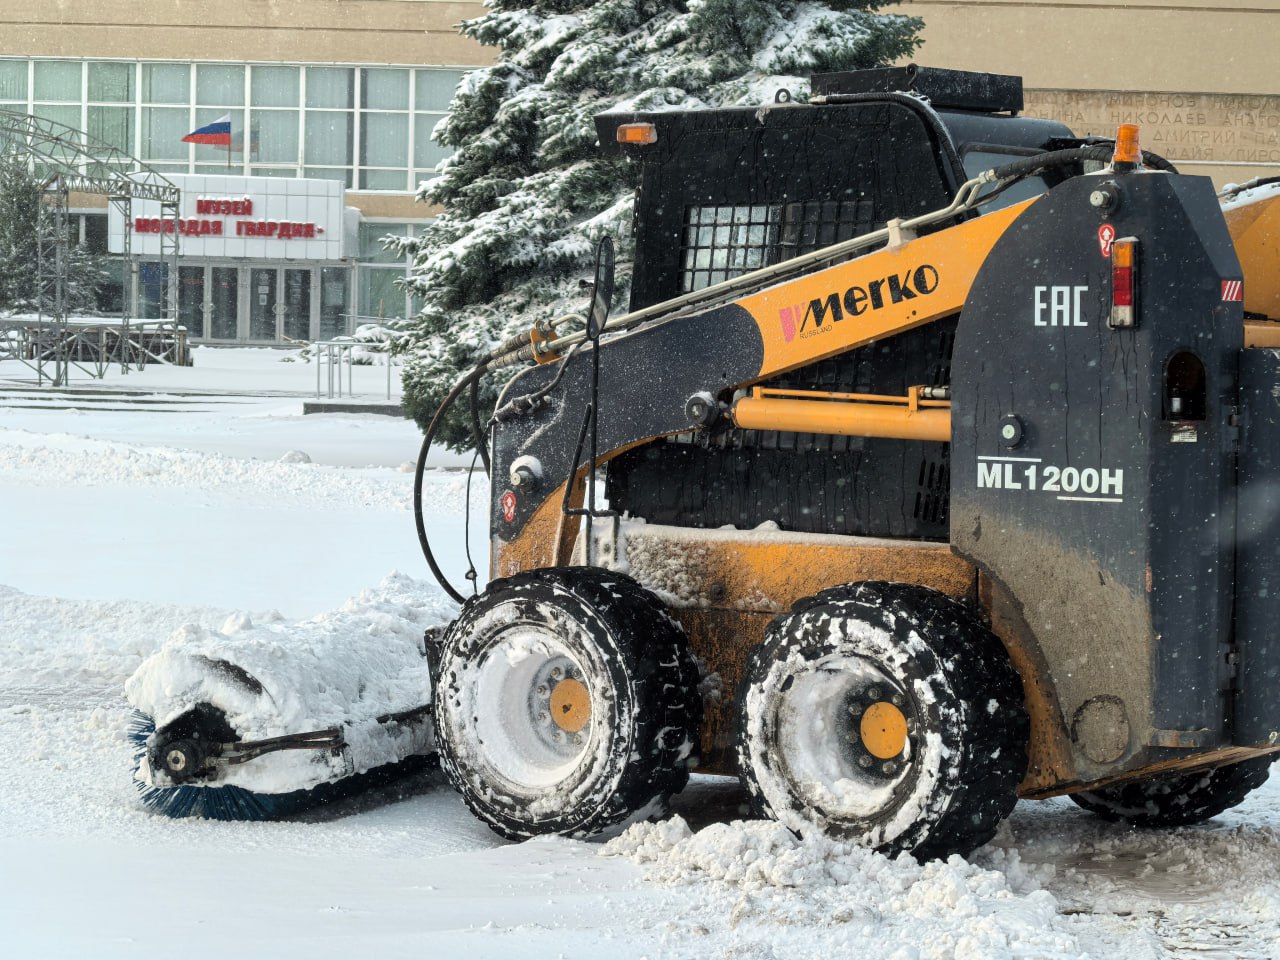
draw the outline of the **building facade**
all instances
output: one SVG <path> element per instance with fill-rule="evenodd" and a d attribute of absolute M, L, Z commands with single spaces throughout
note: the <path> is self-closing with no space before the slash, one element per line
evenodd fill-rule
<path fill-rule="evenodd" d="M 481 4 L 409 0 L 237 0 L 227 2 L 144 0 L 127 5 L 89 0 L 41 7 L 0 0 L 0 110 L 28 113 L 66 125 L 131 154 L 184 187 L 183 218 L 232 231 L 219 239 L 182 232 L 178 312 L 195 339 L 216 342 L 277 342 L 337 335 L 362 322 L 403 317 L 414 305 L 397 282 L 407 275 L 408 260 L 380 242 L 387 235 L 409 236 L 438 211 L 413 199 L 419 182 L 430 177 L 446 152 L 431 137 L 466 69 L 491 62 L 492 52 L 457 35 L 456 23 L 484 12 Z M 150 258 L 146 225 L 157 218 L 141 211 L 134 218 L 131 249 L 137 264 L 104 293 L 103 308 L 113 309 L 128 295 L 134 315 L 148 317 L 160 311 L 166 266 Z M 109 229 L 106 198 L 74 194 L 71 203 L 82 239 L 96 250 L 119 252 L 122 222 Z M 236 235 L 238 223 L 308 223 L 327 239 Z M 198 199 L 248 201 L 262 216 L 217 219 L 196 212 Z M 183 142 L 184 135 L 227 116 L 233 138 L 229 147 Z"/>
<path fill-rule="evenodd" d="M 1274 47 L 1280 35 L 1280 0 L 1090 0 L 907 0 L 890 9 L 924 19 L 923 45 L 912 59 L 924 64 L 1023 76 L 1028 115 L 1062 120 L 1079 135 L 1113 136 L 1119 123 L 1139 123 L 1143 147 L 1172 160 L 1182 172 L 1210 176 L 1218 185 L 1280 174 L 1280 72 L 1275 67 Z"/>
<path fill-rule="evenodd" d="M 0 109 L 34 114 L 81 130 L 191 184 L 205 200 L 245 201 L 272 212 L 270 222 L 307 223 L 330 232 L 323 258 L 296 259 L 293 237 L 263 245 L 256 236 L 233 235 L 234 243 L 194 245 L 180 267 L 180 310 L 191 330 L 210 342 L 271 342 L 339 333 L 359 322 L 405 316 L 414 305 L 397 282 L 407 276 L 407 258 L 380 243 L 386 235 L 411 236 L 437 212 L 413 198 L 418 182 L 431 176 L 445 153 L 431 136 L 465 70 L 492 62 L 494 52 L 458 35 L 456 24 L 484 12 L 483 4 L 432 0 L 86 0 L 41 5 L 0 0 Z M 1221 184 L 1280 173 L 1280 74 L 1272 66 L 1269 47 L 1280 31 L 1280 0 L 1074 0 L 907 0 L 892 9 L 924 18 L 924 45 L 911 59 L 923 64 L 1022 75 L 1026 85 L 1026 113 L 1062 120 L 1079 134 L 1112 135 L 1119 122 L 1138 122 L 1145 147 Z M 133 275 L 103 296 L 108 310 L 127 295 L 141 317 L 159 309 L 163 265 L 148 261 L 144 242 Z M 81 237 L 104 252 L 109 246 L 105 197 L 75 196 L 72 201 Z M 305 183 L 325 184 L 315 196 L 340 197 L 340 211 L 324 221 L 293 218 L 287 198 L 313 198 Z M 232 127 L 231 149 L 183 142 L 185 134 L 227 116 Z M 182 216 L 201 219 L 194 207 Z"/>

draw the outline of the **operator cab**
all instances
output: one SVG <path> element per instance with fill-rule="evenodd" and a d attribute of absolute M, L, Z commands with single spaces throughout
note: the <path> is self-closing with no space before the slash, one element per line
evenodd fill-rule
<path fill-rule="evenodd" d="M 603 149 L 627 154 L 641 164 L 635 219 L 636 247 L 630 309 L 640 309 L 884 227 L 890 219 L 914 217 L 949 206 L 961 185 L 979 172 L 1015 159 L 1080 143 L 1058 122 L 1017 116 L 1023 105 L 1021 78 L 910 66 L 814 76 L 810 103 L 779 102 L 759 107 L 598 115 L 597 128 Z M 787 531 L 947 541 L 949 534 L 949 444 L 939 442 L 720 428 L 651 441 L 610 460 L 606 467 L 609 502 L 632 516 L 671 526 L 750 529 L 768 521 Z M 913 385 L 948 387 L 956 318 L 948 318 L 784 374 L 763 384 L 775 388 L 900 395 Z M 1048 190 L 1064 172 L 1021 180 L 980 210 L 986 212 Z M 954 224 L 960 215 L 927 228 L 934 231 Z"/>
<path fill-rule="evenodd" d="M 647 113 L 605 113 L 595 119 L 604 151 L 624 151 L 642 164 L 636 211 L 637 253 L 630 308 L 637 309 L 881 228 L 889 219 L 913 217 L 948 205 L 960 185 L 981 171 L 1023 157 L 1080 143 L 1062 123 L 1018 116 L 1024 102 L 1020 77 L 910 66 L 816 75 L 807 105 L 783 100 L 765 106 Z M 1053 183 L 1031 176 L 998 196 L 984 211 L 1006 206 L 1047 190 Z M 619 143 L 619 127 L 649 124 L 653 141 L 628 147 Z"/>

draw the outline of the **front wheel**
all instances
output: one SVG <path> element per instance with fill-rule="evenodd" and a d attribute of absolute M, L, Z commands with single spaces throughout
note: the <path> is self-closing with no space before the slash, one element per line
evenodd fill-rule
<path fill-rule="evenodd" d="M 1016 789 L 1025 771 L 1029 728 L 1020 681 L 999 641 L 964 607 L 934 590 L 907 584 L 868 582 L 828 590 L 798 603 L 790 615 L 776 619 L 749 658 L 741 695 L 737 745 L 740 775 L 759 810 L 801 833 L 814 829 L 891 853 L 909 851 L 922 860 L 968 852 L 989 840 L 1016 802 Z"/>
<path fill-rule="evenodd" d="M 701 715 L 696 667 L 683 631 L 654 596 L 628 577 L 596 568 L 544 568 L 493 582 L 483 594 L 470 600 L 444 638 L 438 666 L 434 713 L 442 767 L 473 813 L 507 840 L 552 833 L 581 838 L 667 811 L 670 797 L 683 788 L 696 753 Z"/>

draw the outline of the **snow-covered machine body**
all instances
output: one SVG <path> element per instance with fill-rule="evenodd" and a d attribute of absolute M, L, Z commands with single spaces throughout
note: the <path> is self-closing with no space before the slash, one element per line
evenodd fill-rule
<path fill-rule="evenodd" d="M 1138 151 L 1134 129 L 1114 142 L 1076 139 L 1062 124 L 1020 117 L 1020 80 L 912 68 L 817 77 L 810 104 L 598 117 L 601 143 L 640 163 L 631 312 L 604 320 L 611 273 L 605 256 L 592 314 L 502 345 L 475 373 L 524 361 L 490 420 L 492 583 L 436 641 L 434 707 L 443 765 L 476 813 L 507 836 L 594 832 L 661 809 L 690 768 L 740 775 L 762 814 L 923 856 L 966 851 L 988 839 L 1017 798 L 1068 794 L 1102 815 L 1152 823 L 1194 822 L 1234 804 L 1263 779 L 1280 741 L 1276 464 L 1277 320 L 1277 185 L 1260 184 L 1221 203 L 1210 183 Z M 636 691 L 657 678 L 663 697 Z"/>
<path fill-rule="evenodd" d="M 395 575 L 376 592 L 360 595 L 336 613 L 297 624 L 255 623 L 241 615 L 233 616 L 217 632 L 190 624 L 176 632 L 128 681 L 125 692 L 135 713 L 128 732 L 136 753 L 135 786 L 145 807 L 160 814 L 218 819 L 270 819 L 331 801 L 423 768 L 435 752 L 429 712 L 430 681 L 420 625 L 432 616 Z"/>

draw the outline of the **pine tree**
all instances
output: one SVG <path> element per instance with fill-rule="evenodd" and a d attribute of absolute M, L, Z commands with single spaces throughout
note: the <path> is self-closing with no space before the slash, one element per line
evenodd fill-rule
<path fill-rule="evenodd" d="M 33 181 L 25 163 L 10 159 L 0 163 L 0 310 L 22 310 L 34 305 L 37 286 L 37 259 L 35 245 L 42 221 L 40 190 Z"/>
<path fill-rule="evenodd" d="M 599 155 L 593 116 L 610 109 L 660 110 L 771 102 L 779 88 L 803 98 L 812 73 L 882 66 L 913 51 L 922 22 L 916 18 L 876 13 L 885 0 L 831 0 L 825 3 L 778 0 L 487 0 L 488 14 L 461 25 L 462 33 L 501 51 L 496 65 L 467 73 L 434 137 L 456 152 L 420 190 L 419 199 L 446 208 L 408 247 L 415 259 L 411 286 L 424 303 L 420 314 L 405 323 L 405 407 L 424 429 L 447 390 L 494 344 L 538 321 L 585 308 L 580 281 L 589 277 L 596 243 L 606 233 L 619 244 L 616 304 L 626 304 L 629 284 L 630 233 L 636 172 L 624 159 Z M 455 449 L 471 446 L 471 433 L 459 415 L 439 435 Z M 483 400 L 490 405 L 502 383 L 489 376 Z"/>
<path fill-rule="evenodd" d="M 40 303 L 39 249 L 41 237 L 51 238 L 56 227 L 52 213 L 43 203 L 41 185 L 35 180 L 25 159 L 11 157 L 0 161 L 0 310 L 19 312 L 53 309 L 52 302 Z M 96 293 L 106 280 L 106 273 L 100 260 L 72 241 L 67 248 L 66 307 L 69 313 L 93 312 L 96 308 Z"/>

